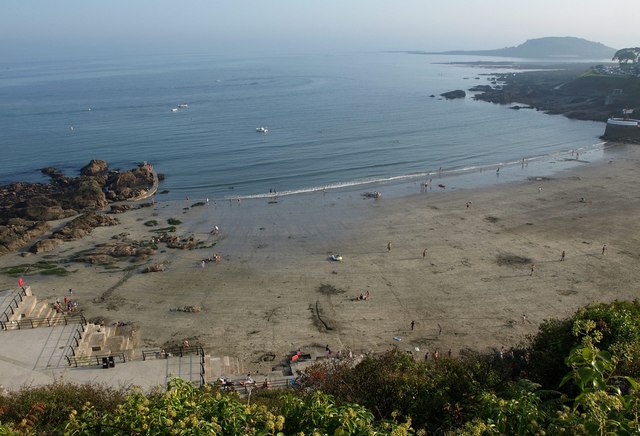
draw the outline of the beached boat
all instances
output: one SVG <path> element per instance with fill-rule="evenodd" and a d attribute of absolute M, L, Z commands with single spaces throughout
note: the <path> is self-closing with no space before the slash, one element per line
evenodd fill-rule
<path fill-rule="evenodd" d="M 258 133 L 267 133 L 268 131 L 269 130 L 265 127 L 260 127 L 256 128 L 256 130 Z"/>

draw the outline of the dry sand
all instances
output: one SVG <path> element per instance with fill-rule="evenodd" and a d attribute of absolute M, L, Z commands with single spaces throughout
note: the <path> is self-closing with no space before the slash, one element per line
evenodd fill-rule
<path fill-rule="evenodd" d="M 42 298 L 62 298 L 70 287 L 87 317 L 135 323 L 139 328 L 141 347 L 161 346 L 186 339 L 201 343 L 210 354 L 238 356 L 250 368 L 267 370 L 273 363 L 259 363 L 262 355 L 272 352 L 278 361 L 296 349 L 321 352 L 327 344 L 334 350 L 377 351 L 393 347 L 457 353 L 466 348 L 483 351 L 516 345 L 535 333 L 542 319 L 570 316 L 576 309 L 591 302 L 636 298 L 640 271 L 639 215 L 640 150 L 635 146 L 618 145 L 611 149 L 612 161 L 580 166 L 546 179 L 440 193 L 434 191 L 395 198 L 363 199 L 360 192 L 319 193 L 279 198 L 276 204 L 265 199 L 239 202 L 218 201 L 192 208 L 192 201 L 157 202 L 156 206 L 119 215 L 121 225 L 97 229 L 82 241 L 67 244 L 49 255 L 62 260 L 77 250 L 109 241 L 113 236 L 127 231 L 132 239 L 150 239 L 153 235 L 143 223 L 154 218 L 164 224 L 169 217 L 181 219 L 177 234 L 206 240 L 213 248 L 186 251 L 161 248 L 155 257 L 125 272 L 130 263 L 122 262 L 116 270 L 78 264 L 66 264 L 74 273 L 66 277 L 26 276 L 35 294 Z M 0 257 L 0 267 L 41 260 L 42 254 L 23 258 L 17 254 Z M 166 272 L 141 274 L 143 266 L 162 261 L 169 262 Z M 201 268 L 200 261 L 216 252 L 222 254 L 222 262 Z M 187 313 L 171 310 L 188 305 L 202 306 L 201 313 Z M 0 288 L 15 287 L 15 278 L 0 276 Z M 369 301 L 353 301 L 357 294 L 370 291 Z M 342 253 L 343 262 L 328 261 L 331 253 Z M 215 224 L 221 228 L 218 237 L 209 233 Z M 567 259 L 559 261 L 563 250 Z"/>

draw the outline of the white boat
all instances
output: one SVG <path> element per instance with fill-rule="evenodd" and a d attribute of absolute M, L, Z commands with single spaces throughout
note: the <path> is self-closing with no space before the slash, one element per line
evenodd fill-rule
<path fill-rule="evenodd" d="M 183 104 L 179 104 L 178 107 L 179 108 L 187 108 L 188 106 L 188 104 L 186 103 L 181 103 Z"/>
<path fill-rule="evenodd" d="M 178 108 L 173 108 L 172 107 L 171 112 L 177 112 L 178 110 Z"/>
<path fill-rule="evenodd" d="M 265 127 L 260 127 L 256 128 L 256 130 L 258 133 L 267 133 L 268 131 L 269 130 Z"/>

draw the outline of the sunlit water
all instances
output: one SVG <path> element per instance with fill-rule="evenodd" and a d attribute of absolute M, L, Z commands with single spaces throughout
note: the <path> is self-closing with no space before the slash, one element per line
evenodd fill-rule
<path fill-rule="evenodd" d="M 45 181 L 38 169 L 52 165 L 73 176 L 91 159 L 105 159 L 113 167 L 125 169 L 146 160 L 167 177 L 160 188 L 170 192 L 162 198 L 212 198 L 269 196 L 272 190 L 282 194 L 339 188 L 367 190 L 368 184 L 412 182 L 456 174 L 458 184 L 476 184 L 480 173 L 488 183 L 501 180 L 486 174 L 502 167 L 502 180 L 547 173 L 570 163 L 572 149 L 592 158 L 600 158 L 603 123 L 575 121 L 530 110 L 515 110 L 467 98 L 447 101 L 438 94 L 488 83 L 492 69 L 446 64 L 470 58 L 425 56 L 396 53 L 373 53 L 336 56 L 301 56 L 240 59 L 208 57 L 156 58 L 84 62 L 36 63 L 6 66 L 0 72 L 0 145 L 3 156 L 0 183 L 20 180 Z M 256 127 L 268 127 L 267 134 L 257 133 Z"/>

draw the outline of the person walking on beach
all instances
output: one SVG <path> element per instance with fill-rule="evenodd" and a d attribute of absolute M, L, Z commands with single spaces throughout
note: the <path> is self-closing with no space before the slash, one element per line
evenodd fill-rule
<path fill-rule="evenodd" d="M 413 331 L 415 326 L 415 322 L 413 319 L 411 322 L 411 330 Z"/>
<path fill-rule="evenodd" d="M 426 257 L 426 253 L 427 249 L 425 248 L 422 254 L 423 259 L 427 258 Z"/>
<path fill-rule="evenodd" d="M 604 246 L 603 244 L 602 251 L 602 255 L 604 255 L 607 249 L 606 243 Z"/>
<path fill-rule="evenodd" d="M 561 254 L 561 258 L 560 261 L 564 261 L 565 259 L 565 251 L 563 250 Z"/>
<path fill-rule="evenodd" d="M 530 276 L 532 276 L 536 267 L 535 264 L 532 264 L 530 270 Z"/>
<path fill-rule="evenodd" d="M 391 242 L 390 240 L 387 244 L 387 251 L 390 252 L 391 250 Z"/>

